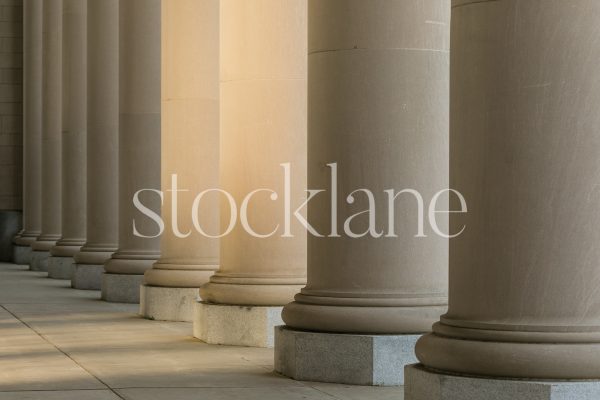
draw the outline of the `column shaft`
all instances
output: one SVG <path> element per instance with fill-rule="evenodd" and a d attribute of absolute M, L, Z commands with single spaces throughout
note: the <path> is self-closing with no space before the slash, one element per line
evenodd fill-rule
<path fill-rule="evenodd" d="M 451 215 L 450 225 L 455 229 L 466 225 L 465 233 L 450 241 L 450 288 L 449 311 L 434 328 L 434 334 L 425 337 L 417 344 L 417 356 L 425 366 L 457 373 L 536 379 L 600 379 L 600 294 L 599 290 L 600 226 L 598 182 L 600 178 L 600 113 L 596 112 L 600 99 L 600 28 L 600 3 L 593 0 L 578 0 L 570 2 L 533 0 L 509 0 L 498 2 L 453 1 L 452 21 L 451 104 L 451 186 L 464 194 L 469 204 L 469 214 Z"/>
<path fill-rule="evenodd" d="M 308 236 L 308 282 L 292 303 L 285 306 L 282 315 L 286 325 L 275 330 L 275 370 L 294 379 L 362 385 L 403 385 L 403 367 L 415 362 L 414 347 L 419 334 L 429 331 L 432 323 L 446 310 L 448 241 L 441 235 L 448 233 L 447 215 L 439 213 L 431 226 L 426 210 L 432 201 L 435 210 L 447 211 L 447 195 L 435 199 L 448 188 L 448 123 L 449 3 L 444 0 L 309 0 L 308 103 L 308 187 L 323 192 L 313 198 L 308 207 L 308 221 L 316 233 Z"/>
<path fill-rule="evenodd" d="M 24 88 L 23 111 L 23 151 L 24 155 L 23 188 L 23 231 L 15 241 L 17 245 L 28 246 L 35 241 L 41 232 L 41 208 L 42 203 L 41 194 L 42 154 L 41 150 L 42 130 L 42 95 L 43 73 L 43 0 L 25 0 L 23 4 L 24 8 L 24 66 L 23 70 L 24 76 L 23 84 Z"/>
<path fill-rule="evenodd" d="M 135 302 L 139 301 L 139 287 L 143 278 L 143 274 L 158 258 L 160 253 L 157 223 L 139 212 L 134 205 L 134 194 L 140 190 L 149 189 L 156 190 L 160 188 L 161 68 L 161 0 L 129 0 L 120 2 L 120 42 L 119 61 L 120 65 L 119 144 L 119 243 L 118 250 L 105 265 L 106 272 L 111 276 L 104 275 L 103 298 L 109 300 Z M 147 190 L 139 194 L 139 200 L 146 207 L 160 215 L 161 198 L 154 192 Z M 135 219 L 135 228 L 140 235 L 156 237 L 143 237 L 134 235 L 132 223 Z"/>
<path fill-rule="evenodd" d="M 218 187 L 219 141 L 219 2 L 215 0 L 162 0 L 162 143 L 161 147 L 162 189 L 165 196 L 162 209 L 165 231 L 161 238 L 161 258 L 145 274 L 141 302 L 141 315 L 161 320 L 192 320 L 193 307 L 198 294 L 198 288 L 205 283 L 218 267 L 219 248 L 217 239 L 202 235 L 193 224 L 192 212 L 197 212 L 197 218 L 202 230 L 211 235 L 216 235 L 219 229 L 219 198 L 217 193 L 205 196 L 196 205 L 195 198 L 204 191 Z"/>
<path fill-rule="evenodd" d="M 87 52 L 87 0 L 63 0 L 63 23 L 62 110 L 63 122 L 62 145 L 62 237 L 51 250 L 52 257 L 68 257 L 66 261 L 72 264 L 72 257 L 85 242 L 86 226 L 86 153 L 87 107 Z"/>
<path fill-rule="evenodd" d="M 292 179 L 290 189 L 291 208 L 296 209 L 305 198 L 306 174 L 306 0 L 250 0 L 246 1 L 226 0 L 220 2 L 221 110 L 221 145 L 220 176 L 221 188 L 231 194 L 239 206 L 252 191 L 267 188 L 277 193 L 277 197 L 268 191 L 257 192 L 248 203 L 247 221 L 250 228 L 260 235 L 270 236 L 261 238 L 254 236 L 239 223 L 221 239 L 220 269 L 200 291 L 203 300 L 216 303 L 256 305 L 284 305 L 305 282 L 306 264 L 306 231 L 293 219 L 290 230 L 293 237 L 283 237 L 284 205 L 284 169 L 280 164 L 290 163 Z M 221 227 L 223 231 L 230 225 L 230 201 L 221 196 Z"/>
<path fill-rule="evenodd" d="M 62 0 L 44 0 L 43 21 L 43 49 L 42 132 L 42 169 L 41 173 L 42 183 L 42 231 L 36 242 L 32 244 L 33 253 L 31 263 L 32 269 L 47 269 L 47 264 L 45 260 L 49 255 L 49 251 L 61 236 L 61 186 L 62 156 L 61 145 L 62 123 L 62 109 L 61 105 L 62 89 Z"/>
<path fill-rule="evenodd" d="M 88 1 L 88 45 L 87 82 L 88 88 L 87 117 L 87 241 L 74 258 L 78 264 L 93 265 L 103 265 L 117 249 L 118 235 L 118 180 L 119 86 L 119 0 Z"/>
<path fill-rule="evenodd" d="M 308 284 L 284 310 L 283 319 L 290 327 L 322 331 L 384 334 L 426 332 L 444 310 L 447 297 L 447 241 L 424 224 L 423 233 L 419 235 L 420 208 L 415 194 L 407 193 L 399 194 L 390 208 L 388 190 L 393 189 L 395 194 L 405 189 L 416 190 L 426 205 L 438 191 L 448 188 L 448 83 L 449 9 L 442 0 L 402 0 L 366 2 L 360 0 L 323 2 L 309 0 L 309 100 L 308 123 L 309 140 L 308 175 L 310 189 L 324 189 L 330 194 L 337 190 L 337 219 L 332 228 L 331 196 L 316 197 L 309 205 L 309 222 L 323 237 L 310 235 L 308 241 Z M 352 218 L 349 231 L 361 237 L 352 237 L 342 222 L 352 215 L 369 209 L 372 204 L 375 211 Z M 437 220 L 441 232 L 447 232 L 447 219 L 441 214 Z M 373 193 L 373 205 L 364 192 L 353 192 L 363 187 Z M 337 174 L 337 187 L 331 187 L 333 168 Z M 437 210 L 447 209 L 440 199 Z"/>

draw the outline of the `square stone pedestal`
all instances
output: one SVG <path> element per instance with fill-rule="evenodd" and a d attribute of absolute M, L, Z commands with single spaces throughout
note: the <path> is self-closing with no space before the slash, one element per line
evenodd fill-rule
<path fill-rule="evenodd" d="M 197 302 L 195 308 L 193 328 L 194 337 L 211 344 L 234 345 L 253 347 L 273 347 L 274 341 L 274 327 L 283 323 L 281 317 L 282 307 L 225 305 Z"/>
<path fill-rule="evenodd" d="M 71 287 L 75 289 L 86 290 L 100 290 L 102 283 L 102 277 L 104 273 L 104 265 L 100 264 L 75 264 L 75 267 L 71 281 Z"/>
<path fill-rule="evenodd" d="M 182 288 L 164 287 L 141 285 L 140 290 L 140 314 L 145 318 L 163 321 L 175 321 L 192 322 L 194 318 L 194 308 L 199 299 L 198 288 Z"/>
<path fill-rule="evenodd" d="M 108 302 L 137 304 L 140 300 L 140 286 L 143 281 L 143 275 L 113 274 L 104 273 L 102 276 L 101 293 L 101 298 Z"/>
<path fill-rule="evenodd" d="M 51 256 L 48 260 L 48 277 L 54 279 L 71 280 L 75 268 L 74 261 L 72 257 L 61 257 Z"/>
<path fill-rule="evenodd" d="M 32 251 L 31 247 L 29 246 L 14 245 L 13 252 L 13 259 L 15 264 L 22 265 L 29 265 L 31 261 Z"/>
<path fill-rule="evenodd" d="M 275 330 L 275 371 L 281 374 L 297 380 L 372 386 L 395 386 L 404 384 L 403 373 L 405 366 L 417 362 L 414 352 L 414 347 L 419 335 L 365 335 L 312 332 L 295 330 L 284 326 L 278 326 Z"/>
<path fill-rule="evenodd" d="M 48 272 L 48 260 L 50 256 L 50 251 L 32 251 L 31 253 L 30 270 L 35 271 L 39 271 Z"/>
<path fill-rule="evenodd" d="M 416 363 L 405 368 L 405 400 L 596 400 L 600 399 L 600 381 L 535 381 L 483 378 L 449 375 L 428 370 Z"/>

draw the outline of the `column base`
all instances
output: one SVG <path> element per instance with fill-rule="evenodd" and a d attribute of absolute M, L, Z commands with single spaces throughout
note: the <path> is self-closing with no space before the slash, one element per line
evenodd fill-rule
<path fill-rule="evenodd" d="M 20 265 L 29 265 L 31 261 L 32 251 L 31 247 L 29 245 L 25 246 L 19 245 L 14 245 L 13 257 L 14 263 Z"/>
<path fill-rule="evenodd" d="M 246 306 L 214 304 L 202 302 L 197 302 L 195 306 L 193 329 L 194 337 L 210 344 L 232 345 L 269 348 L 274 346 L 274 327 L 283 324 L 281 317 L 282 307 L 272 306 Z"/>
<path fill-rule="evenodd" d="M 84 290 L 100 290 L 102 283 L 102 277 L 104 273 L 104 265 L 102 264 L 97 265 L 91 264 L 74 264 L 75 268 L 71 280 L 71 287 L 75 289 Z"/>
<path fill-rule="evenodd" d="M 600 381 L 537 381 L 498 379 L 452 375 L 431 371 L 419 364 L 406 366 L 405 373 L 405 390 L 404 395 L 406 400 L 454 400 L 477 399 L 512 400 L 595 400 L 600 398 Z"/>
<path fill-rule="evenodd" d="M 108 302 L 136 304 L 140 302 L 140 285 L 142 284 L 144 276 L 135 274 L 115 274 L 105 273 L 102 275 L 101 294 L 101 299 Z"/>
<path fill-rule="evenodd" d="M 418 362 L 414 353 L 415 343 L 421 335 L 371 335 L 328 333 L 302 331 L 278 325 L 275 329 L 275 371 L 296 380 L 371 386 L 395 386 L 404 384 L 404 366 Z"/>
<path fill-rule="evenodd" d="M 73 257 L 63 257 L 51 256 L 48 260 L 48 277 L 54 279 L 71 280 L 75 269 Z"/>
<path fill-rule="evenodd" d="M 180 288 L 168 287 L 150 286 L 143 284 L 140 288 L 140 315 L 148 319 L 164 321 L 175 321 L 192 322 L 194 318 L 194 307 L 197 302 L 199 297 L 198 288 Z"/>
<path fill-rule="evenodd" d="M 48 270 L 48 260 L 50 256 L 50 251 L 43 251 L 33 250 L 31 253 L 30 270 L 34 271 L 38 271 L 47 272 Z"/>

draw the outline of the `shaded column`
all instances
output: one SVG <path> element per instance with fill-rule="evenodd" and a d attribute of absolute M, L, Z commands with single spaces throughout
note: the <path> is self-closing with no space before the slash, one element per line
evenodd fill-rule
<path fill-rule="evenodd" d="M 220 177 L 221 189 L 230 194 L 240 208 L 240 222 L 221 239 L 220 269 L 200 291 L 201 298 L 208 303 L 200 303 L 195 320 L 195 335 L 208 342 L 265 346 L 272 345 L 272 325 L 280 320 L 280 309 L 305 282 L 306 264 L 306 232 L 294 218 L 289 227 L 289 237 L 285 237 L 284 225 L 286 199 L 283 164 L 289 164 L 291 179 L 288 196 L 292 210 L 298 208 L 305 198 L 306 174 L 306 0 L 252 0 L 243 2 L 227 0 L 220 3 L 221 109 L 221 144 Z M 221 234 L 226 232 L 232 214 L 229 200 L 221 194 Z M 243 225 L 242 209 L 245 198 L 253 192 L 247 199 L 247 229 Z M 249 310 L 229 305 L 250 305 Z"/>
<path fill-rule="evenodd" d="M 23 77 L 23 152 L 24 156 L 23 187 L 23 230 L 15 241 L 14 258 L 15 264 L 29 264 L 31 260 L 31 245 L 41 233 L 41 214 L 42 200 L 41 196 L 42 152 L 42 96 L 43 74 L 43 0 L 24 0 L 23 4 L 24 22 L 23 32 L 24 36 Z"/>
<path fill-rule="evenodd" d="M 51 256 L 48 261 L 48 277 L 58 279 L 71 279 L 75 267 L 73 257 L 85 242 L 86 228 L 86 155 L 87 115 L 87 0 L 63 0 L 63 73 L 62 77 L 63 87 L 62 101 L 63 119 L 62 146 L 62 236 L 51 250 Z"/>
<path fill-rule="evenodd" d="M 161 205 L 160 196 L 151 190 L 159 190 L 160 183 L 161 75 L 161 0 L 128 0 L 120 2 L 120 50 L 119 54 L 120 72 L 120 87 L 119 164 L 119 249 L 106 264 L 102 285 L 102 298 L 108 301 L 134 303 L 139 302 L 139 292 L 144 273 L 159 258 L 159 228 L 153 219 L 143 215 L 134 205 L 134 196 L 137 192 L 140 204 L 159 215 Z M 133 220 L 138 234 L 134 235 Z"/>
<path fill-rule="evenodd" d="M 104 0 L 102 1 L 88 1 L 87 40 L 88 51 L 87 68 L 87 232 L 87 241 L 74 258 L 76 264 L 72 280 L 72 286 L 77 289 L 100 289 L 105 263 L 117 249 L 118 237 L 118 171 L 119 97 L 119 0 Z"/>
<path fill-rule="evenodd" d="M 419 340 L 416 350 L 423 367 L 407 369 L 410 399 L 420 399 L 431 390 L 444 392 L 445 385 L 452 385 L 453 394 L 443 399 L 494 398 L 510 390 L 514 399 L 597 399 L 600 392 L 600 326 L 599 257 L 600 223 L 598 182 L 600 178 L 600 117 L 596 106 L 600 101 L 599 3 L 592 0 L 571 1 L 509 0 L 494 2 L 454 1 L 452 10 L 451 185 L 469 201 L 469 213 L 450 216 L 453 229 L 467 226 L 462 235 L 450 241 L 450 287 L 449 310 L 433 328 L 433 333 Z M 453 375 L 481 375 L 481 380 Z M 596 380 L 574 383 L 566 380 Z"/>
<path fill-rule="evenodd" d="M 62 0 L 44 0 L 43 19 L 43 70 L 42 109 L 42 134 L 41 199 L 42 207 L 41 234 L 31 246 L 33 250 L 30 265 L 31 270 L 47 270 L 50 250 L 61 237 L 61 189 L 62 153 L 61 146 L 62 124 L 62 109 L 61 105 L 62 93 Z"/>
<path fill-rule="evenodd" d="M 196 205 L 195 198 L 204 191 L 218 187 L 219 137 L 219 2 L 215 0 L 162 0 L 162 137 L 161 141 L 162 189 L 164 194 L 163 215 L 165 231 L 161 238 L 161 258 L 145 273 L 144 284 L 141 289 L 141 304 L 140 313 L 146 317 L 158 320 L 192 321 L 194 304 L 198 295 L 198 288 L 205 283 L 218 267 L 219 248 L 217 239 L 204 236 L 194 228 L 191 212 L 194 207 L 203 230 L 211 235 L 217 234 L 219 227 L 219 203 L 217 194 L 205 195 Z"/>
<path fill-rule="evenodd" d="M 325 190 L 327 194 L 316 196 L 309 205 L 308 222 L 322 236 L 308 235 L 308 283 L 283 310 L 283 319 L 287 326 L 276 328 L 276 370 L 295 379 L 368 385 L 401 385 L 404 364 L 414 362 L 413 349 L 419 334 L 429 331 L 431 324 L 446 309 L 448 241 L 434 229 L 448 233 L 447 215 L 437 213 L 434 226 L 428 223 L 427 209 L 432 202 L 435 210 L 447 210 L 448 164 L 448 123 L 449 3 L 441 0 L 320 1 L 309 0 L 308 115 L 308 185 L 313 190 Z M 304 343 L 302 351 L 294 349 L 299 342 Z"/>

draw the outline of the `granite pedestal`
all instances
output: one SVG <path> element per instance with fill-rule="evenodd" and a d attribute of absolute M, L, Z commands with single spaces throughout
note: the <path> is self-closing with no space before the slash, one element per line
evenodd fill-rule
<path fill-rule="evenodd" d="M 140 290 L 140 315 L 146 318 L 155 320 L 192 322 L 194 318 L 194 307 L 198 300 L 198 288 L 182 288 L 141 285 Z"/>
<path fill-rule="evenodd" d="M 214 304 L 201 302 L 195 304 L 194 326 L 194 337 L 211 344 L 234 345 L 254 347 L 274 347 L 274 327 L 283 324 L 281 317 L 282 307 L 268 306 L 246 306 Z"/>
<path fill-rule="evenodd" d="M 275 331 L 275 371 L 281 374 L 297 380 L 375 386 L 395 386 L 404 384 L 403 371 L 405 366 L 417 362 L 413 347 L 420 335 L 370 335 L 312 332 L 296 330 L 283 326 L 276 326 Z"/>

